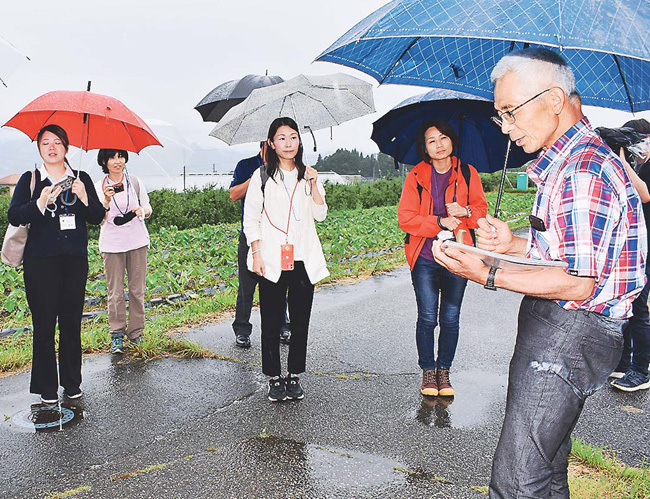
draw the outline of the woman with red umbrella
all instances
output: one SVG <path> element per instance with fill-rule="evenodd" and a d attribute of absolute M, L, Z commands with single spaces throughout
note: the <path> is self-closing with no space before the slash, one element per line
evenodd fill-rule
<path fill-rule="evenodd" d="M 23 174 L 16 187 L 8 212 L 9 222 L 14 226 L 30 224 L 23 262 L 25 289 L 33 324 L 33 353 L 30 392 L 40 394 L 43 404 L 56 404 L 58 400 L 59 379 L 68 399 L 81 397 L 81 347 L 80 332 L 88 267 L 87 236 L 87 223 L 98 224 L 104 219 L 105 211 L 97 196 L 92 180 L 85 172 L 72 170 L 65 156 L 68 151 L 69 143 L 67 132 L 58 125 L 50 124 L 42 128 L 37 135 L 37 144 L 44 164 L 34 171 Z M 59 327 L 59 359 L 58 374 L 55 347 L 55 328 L 58 321 Z M 35 180 L 32 193 L 32 175 Z"/>

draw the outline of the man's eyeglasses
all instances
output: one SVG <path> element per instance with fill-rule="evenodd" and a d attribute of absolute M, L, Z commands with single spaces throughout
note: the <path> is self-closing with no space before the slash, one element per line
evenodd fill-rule
<path fill-rule="evenodd" d="M 550 87 L 540 92 L 527 100 L 521 104 L 507 111 L 502 112 L 498 112 L 498 115 L 490 118 L 495 123 L 500 127 L 502 127 L 504 122 L 508 124 L 514 124 L 516 120 L 515 114 L 514 113 L 518 110 L 538 97 L 542 95 L 550 90 L 555 87 Z"/>

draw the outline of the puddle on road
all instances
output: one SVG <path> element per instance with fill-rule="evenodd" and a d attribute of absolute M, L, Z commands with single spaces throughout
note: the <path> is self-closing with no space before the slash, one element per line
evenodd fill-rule
<path fill-rule="evenodd" d="M 408 467 L 403 463 L 380 456 L 361 452 L 299 442 L 273 436 L 256 438 L 246 442 L 253 447 L 253 454 L 262 461 L 269 459 L 277 465 L 291 469 L 292 480 L 316 486 L 325 490 L 359 488 L 372 488 L 382 485 L 406 483 L 407 477 L 403 470 Z"/>
<path fill-rule="evenodd" d="M 79 404 L 73 404 L 63 403 L 59 405 L 32 404 L 30 408 L 19 412 L 15 414 L 5 422 L 8 427 L 16 431 L 36 433 L 43 432 L 61 431 L 80 421 L 84 416 L 84 412 L 83 407 Z"/>
<path fill-rule="evenodd" d="M 461 371 L 452 375 L 452 380 L 456 393 L 456 397 L 431 397 L 421 396 L 417 406 L 410 410 L 408 416 L 430 427 L 441 428 L 471 428 L 487 424 L 494 415 L 496 408 L 505 404 L 507 376 L 494 373 L 465 371 Z"/>

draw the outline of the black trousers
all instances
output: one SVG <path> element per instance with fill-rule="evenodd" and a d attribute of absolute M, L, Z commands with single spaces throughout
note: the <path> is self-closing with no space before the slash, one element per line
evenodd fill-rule
<path fill-rule="evenodd" d="M 280 328 L 285 318 L 285 305 L 288 291 L 288 307 L 291 320 L 291 340 L 288 357 L 288 371 L 293 374 L 299 374 L 305 371 L 308 331 L 314 292 L 314 286 L 309 279 L 302 261 L 296 261 L 294 271 L 283 271 L 277 283 L 272 282 L 264 278 L 259 279 L 259 290 L 261 325 L 262 371 L 268 376 L 281 376 L 280 349 L 279 344 Z"/>
<path fill-rule="evenodd" d="M 24 263 L 24 278 L 26 295 L 32 316 L 33 330 L 33 354 L 30 389 L 31 393 L 52 395 L 57 393 L 59 387 L 55 347 L 55 329 L 58 319 L 59 329 L 59 372 L 61 385 L 68 391 L 77 392 L 81 383 L 81 364 L 82 358 L 80 334 L 88 267 L 87 257 L 69 256 L 52 257 L 28 259 Z"/>
<path fill-rule="evenodd" d="M 251 336 L 252 326 L 250 320 L 255 289 L 258 283 L 258 276 L 247 269 L 247 258 L 249 247 L 244 233 L 240 231 L 238 246 L 238 292 L 236 302 L 235 318 L 232 324 L 232 327 L 235 335 Z M 282 325 L 288 327 L 289 323 L 289 319 L 287 315 L 287 305 L 285 300 Z"/>

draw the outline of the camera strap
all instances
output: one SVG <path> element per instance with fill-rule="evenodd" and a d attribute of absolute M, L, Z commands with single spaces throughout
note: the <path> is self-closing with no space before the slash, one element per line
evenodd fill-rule
<path fill-rule="evenodd" d="M 123 172 L 123 176 L 121 181 L 125 186 L 127 197 L 127 201 L 125 211 L 120 208 L 115 199 L 115 193 L 112 198 L 114 204 L 118 211 L 122 216 L 126 215 L 129 211 L 130 203 L 130 198 L 129 179 Z M 106 182 L 110 179 L 107 174 L 102 182 L 102 192 Z M 116 183 L 108 185 L 115 185 Z"/>

